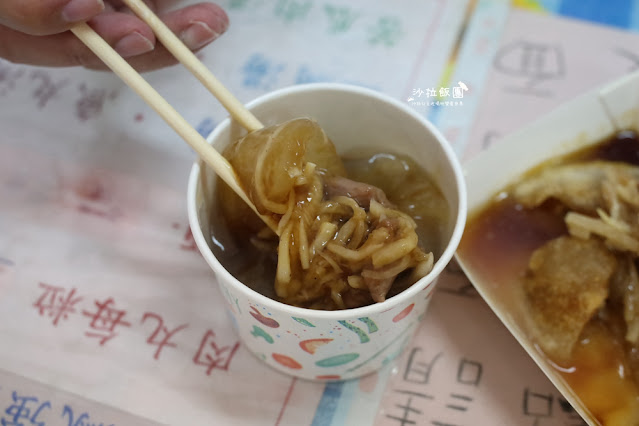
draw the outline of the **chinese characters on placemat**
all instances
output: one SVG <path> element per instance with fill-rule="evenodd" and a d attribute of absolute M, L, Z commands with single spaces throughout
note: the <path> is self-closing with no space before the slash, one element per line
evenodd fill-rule
<path fill-rule="evenodd" d="M 100 83 L 95 84 L 74 80 L 74 76 L 80 76 L 81 72 L 63 73 L 56 70 L 31 68 L 15 66 L 7 62 L 0 61 L 0 99 L 9 97 L 13 94 L 17 94 L 33 108 L 37 110 L 46 110 L 63 105 L 67 108 L 71 108 L 76 119 L 82 122 L 95 118 L 100 115 L 106 102 L 116 96 L 117 92 Z M 26 90 L 29 95 L 26 100 L 22 95 Z M 106 82 L 113 82 L 113 78 L 105 78 Z M 64 100 L 61 105 L 60 99 Z"/>
<path fill-rule="evenodd" d="M 396 372 L 388 382 L 376 422 L 377 426 L 404 426 L 420 424 L 438 426 L 468 426 L 482 424 L 545 426 L 559 425 L 568 426 L 581 426 L 585 424 L 570 405 L 548 381 L 502 325 L 474 290 L 466 278 L 453 264 L 443 275 L 424 322 L 406 351 L 399 360 Z"/>
<path fill-rule="evenodd" d="M 389 382 L 376 425 L 400 425 L 425 424 L 437 426 L 464 426 L 480 424 L 483 418 L 490 424 L 511 424 L 537 426 L 567 425 L 574 426 L 585 424 L 571 406 L 548 381 L 478 297 L 467 280 L 452 263 L 440 280 L 439 287 L 425 320 L 408 350 L 399 363 L 398 371 Z M 507 133 L 519 128 L 576 95 L 631 71 L 636 66 L 639 55 L 639 35 L 552 17 L 513 10 L 508 19 L 502 40 L 491 65 L 491 70 L 470 136 L 457 150 L 469 159 Z M 544 32 L 534 31 L 542 25 Z M 585 42 L 589 50 L 581 49 Z"/>
<path fill-rule="evenodd" d="M 0 369 L 0 425 L 5 426 L 113 426 L 118 425 L 153 426 L 159 424 L 89 400 L 53 388 L 13 374 Z"/>
<path fill-rule="evenodd" d="M 379 425 L 412 425 L 457 426 L 508 424 L 528 426 L 579 426 L 580 420 L 491 312 L 454 264 L 449 266 L 441 279 L 425 320 L 388 381 L 387 370 L 360 381 L 326 386 L 292 379 L 264 367 L 239 345 L 208 267 L 197 254 L 185 221 L 184 194 L 192 154 L 139 99 L 106 74 L 34 69 L 0 62 L 0 96 L 5 112 L 0 150 L 0 291 L 0 337 L 11 344 L 11 351 L 0 351 L 1 366 L 13 373 L 0 372 L 0 425 L 152 425 L 101 403 L 169 424 L 341 424 L 370 425 L 379 401 L 383 402 L 374 422 Z M 413 105 L 416 111 L 432 118 L 466 159 L 533 118 L 590 87 L 635 69 L 639 63 L 639 36 L 540 15 L 511 12 L 499 48 L 495 46 L 505 19 L 505 1 L 413 1 L 400 7 L 361 0 L 344 5 L 329 1 L 287 0 L 229 0 L 222 3 L 234 22 L 227 34 L 199 55 L 243 102 L 282 86 L 319 81 L 347 82 L 372 87 Z M 149 74 L 148 78 L 205 135 L 227 114 L 183 71 L 172 69 Z M 466 33 L 468 41 L 455 44 L 469 6 L 478 20 L 471 20 Z M 94 403 L 54 389 L 51 384 L 100 403 Z M 491 72 L 485 87 L 483 76 L 487 68 Z"/>
<path fill-rule="evenodd" d="M 277 418 L 290 387 L 290 378 L 267 368 L 241 348 L 210 270 L 193 245 L 192 236 L 186 227 L 182 192 L 125 174 L 69 162 L 64 156 L 46 155 L 22 147 L 0 143 L 0 227 L 2 234 L 0 241 L 0 334 L 8 349 L 0 352 L 0 365 L 11 372 L 162 423 L 210 424 L 235 420 L 237 424 L 254 424 L 256 415 L 273 420 Z M 244 410 L 244 396 L 257 391 L 265 395 L 251 400 L 267 401 L 255 410 Z M 314 410 L 318 391 L 309 389 L 303 409 Z M 49 400 L 53 407 L 60 402 L 40 395 L 38 401 Z"/>
<path fill-rule="evenodd" d="M 637 69 L 639 54 L 639 34 L 541 14 L 528 13 L 512 9 L 500 45 L 493 59 L 492 70 L 485 84 L 481 105 L 478 109 L 470 136 L 459 151 L 464 159 L 469 159 L 504 135 L 521 128 L 532 121 L 578 95 L 622 76 Z M 537 31 L 542 25 L 545 31 Z"/>
<path fill-rule="evenodd" d="M 96 340 L 101 347 L 117 336 L 120 328 L 136 326 L 151 330 L 146 338 L 145 343 L 153 347 L 152 357 L 158 361 L 164 347 L 177 348 L 177 343 L 173 339 L 175 335 L 189 327 L 190 323 L 185 323 L 169 328 L 161 315 L 155 312 L 147 311 L 140 315 L 118 308 L 114 298 L 110 297 L 102 300 L 96 299 L 90 304 L 87 298 L 76 293 L 76 288 L 69 289 L 39 282 L 41 293 L 33 305 L 41 316 L 50 318 L 52 326 L 57 327 L 59 322 L 67 319 L 69 315 L 78 314 L 87 317 L 84 336 Z M 228 371 L 230 363 L 240 344 L 235 340 L 230 341 L 228 345 L 220 344 L 213 330 L 207 328 L 199 342 L 193 342 L 193 363 L 198 366 L 204 367 L 208 376 L 214 368 Z M 94 305 L 92 309 L 81 309 L 84 300 L 84 305 Z"/>
<path fill-rule="evenodd" d="M 11 343 L 11 351 L 0 351 L 0 364 L 7 370 L 162 423 L 198 425 L 307 424 L 314 420 L 348 418 L 369 426 L 382 393 L 385 377 L 347 384 L 336 398 L 330 398 L 323 384 L 297 381 L 267 368 L 240 346 L 208 265 L 196 252 L 187 226 L 184 194 L 193 153 L 143 102 L 112 75 L 81 70 L 38 69 L 0 62 L 0 95 L 3 131 L 0 141 L 0 338 Z M 229 32 L 197 55 L 244 102 L 280 87 L 320 81 L 359 84 L 402 98 L 412 86 L 436 85 L 458 32 L 468 0 L 409 1 L 398 5 L 355 0 L 344 6 L 333 1 L 283 0 L 222 0 L 232 22 Z M 207 134 L 228 115 L 184 69 L 177 67 L 144 75 L 202 134 Z M 26 396 L 31 416 L 48 400 L 53 410 L 43 407 L 40 413 L 61 416 L 67 400 L 37 392 L 27 393 L 16 387 L 16 405 Z M 88 413 L 87 423 L 119 424 L 114 419 L 87 408 L 74 410 L 74 423 L 82 411 Z M 351 402 L 369 414 L 350 417 Z M 2 388 L 6 409 L 14 405 L 11 393 Z M 131 420 L 120 424 L 142 424 Z"/>

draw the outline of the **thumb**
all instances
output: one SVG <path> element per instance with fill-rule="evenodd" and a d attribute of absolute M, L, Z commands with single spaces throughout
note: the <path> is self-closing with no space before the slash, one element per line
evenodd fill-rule
<path fill-rule="evenodd" d="M 70 28 L 73 23 L 87 20 L 103 11 L 105 7 L 103 0 L 0 0 L 0 24 L 15 30 L 32 35 L 48 35 L 62 32 Z"/>

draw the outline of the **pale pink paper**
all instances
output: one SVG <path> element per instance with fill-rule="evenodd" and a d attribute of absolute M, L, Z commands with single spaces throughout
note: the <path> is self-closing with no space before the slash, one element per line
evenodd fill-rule
<path fill-rule="evenodd" d="M 80 70 L 43 70 L 0 62 L 0 231 L 0 339 L 0 368 L 159 423 L 204 425 L 213 424 L 311 424 L 325 386 L 292 379 L 269 370 L 239 347 L 223 370 L 223 357 L 232 351 L 237 341 L 208 267 L 193 249 L 186 228 L 185 188 L 193 154 L 148 107 L 111 75 Z M 483 303 L 473 296 L 462 276 L 443 276 L 425 322 L 397 365 L 348 385 L 334 421 L 352 425 L 396 424 L 397 405 L 406 405 L 406 389 L 434 397 L 412 399 L 420 423 L 482 424 L 564 425 L 573 414 L 563 410 L 558 394 Z M 362 1 L 351 3 L 356 16 L 349 34 L 329 34 L 323 3 L 311 10 L 315 48 L 310 52 L 304 38 L 290 36 L 312 28 L 302 22 L 285 22 L 285 14 L 266 2 L 256 2 L 249 8 L 234 11 L 226 1 L 233 23 L 229 33 L 200 55 L 244 102 L 275 88 L 291 84 L 310 66 L 311 78 L 368 85 L 402 99 L 415 87 L 437 85 L 463 16 L 467 1 L 410 2 L 403 6 Z M 616 30 L 515 11 L 510 17 L 502 45 L 524 39 L 564 45 L 568 67 L 563 80 L 545 80 L 543 86 L 554 90 L 552 98 L 536 99 L 502 90 L 522 81 L 491 73 L 466 150 L 468 159 L 486 142 L 516 129 L 570 97 L 633 69 L 635 65 L 617 49 L 637 52 L 638 36 Z M 218 123 L 224 115 L 220 106 L 183 70 L 174 68 L 145 75 L 195 125 L 212 116 Z M 115 336 L 100 346 L 98 337 L 90 337 L 92 314 L 111 297 L 110 307 L 126 311 Z M 367 44 L 372 30 L 384 16 L 404 19 L 404 38 L 394 47 Z M 80 298 L 74 311 L 55 325 L 47 310 L 34 306 L 49 287 L 59 287 L 58 297 Z M 242 69 L 245 60 L 259 53 L 280 71 L 273 79 L 247 88 Z M 402 378 L 411 355 L 425 363 L 441 352 L 428 384 L 406 383 Z M 203 341 L 221 356 L 219 366 L 206 375 L 208 367 L 194 361 Z M 461 366 L 471 368 L 481 362 L 483 375 L 475 387 L 470 369 L 461 384 L 456 378 Z M 152 339 L 155 330 L 163 327 L 174 335 L 155 358 L 162 331 Z M 336 48 L 350 47 L 348 61 L 340 65 L 334 60 Z M 543 417 L 548 401 L 553 408 L 553 417 Z M 531 403 L 528 415 L 521 411 L 525 400 Z M 4 382 L 0 396 L 10 401 Z"/>

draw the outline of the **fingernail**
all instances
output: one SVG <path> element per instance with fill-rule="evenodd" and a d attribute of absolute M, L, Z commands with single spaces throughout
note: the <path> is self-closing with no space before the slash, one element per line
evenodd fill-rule
<path fill-rule="evenodd" d="M 225 10 L 220 9 L 216 15 L 217 19 L 214 24 L 214 30 L 220 34 L 223 34 L 228 29 L 229 25 L 229 20 L 228 15 L 223 11 Z"/>
<path fill-rule="evenodd" d="M 103 0 L 70 0 L 64 7 L 61 12 L 61 15 L 64 20 L 68 22 L 77 22 L 86 20 L 103 11 L 105 7 Z"/>
<path fill-rule="evenodd" d="M 180 34 L 180 38 L 184 43 L 188 47 L 192 50 L 196 50 L 206 45 L 218 37 L 221 33 L 212 30 L 207 24 L 201 21 L 194 21 Z"/>
<path fill-rule="evenodd" d="M 154 48 L 154 44 L 147 38 L 138 32 L 133 32 L 121 38 L 114 46 L 114 48 L 123 58 L 135 56 L 152 51 Z"/>

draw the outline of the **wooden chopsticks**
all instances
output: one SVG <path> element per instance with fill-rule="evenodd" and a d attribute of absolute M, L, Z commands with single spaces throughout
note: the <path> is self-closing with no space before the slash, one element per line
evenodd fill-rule
<path fill-rule="evenodd" d="M 141 19 L 148 25 L 167 50 L 171 53 L 218 99 L 236 121 L 249 132 L 263 127 L 259 120 L 249 111 L 244 106 L 206 67 L 163 22 L 142 0 L 123 0 L 126 5 Z"/>
<path fill-rule="evenodd" d="M 191 146 L 202 159 L 209 166 L 258 214 L 272 230 L 276 231 L 277 226 L 273 219 L 260 214 L 239 183 L 237 176 L 230 163 L 219 153 L 124 59 L 86 23 L 80 23 L 71 28 L 71 31 L 152 108 Z M 147 23 L 162 43 L 222 104 L 234 119 L 250 132 L 263 127 L 259 120 L 225 87 L 217 79 L 205 66 L 153 12 L 142 0 L 123 0 L 134 13 Z"/>

